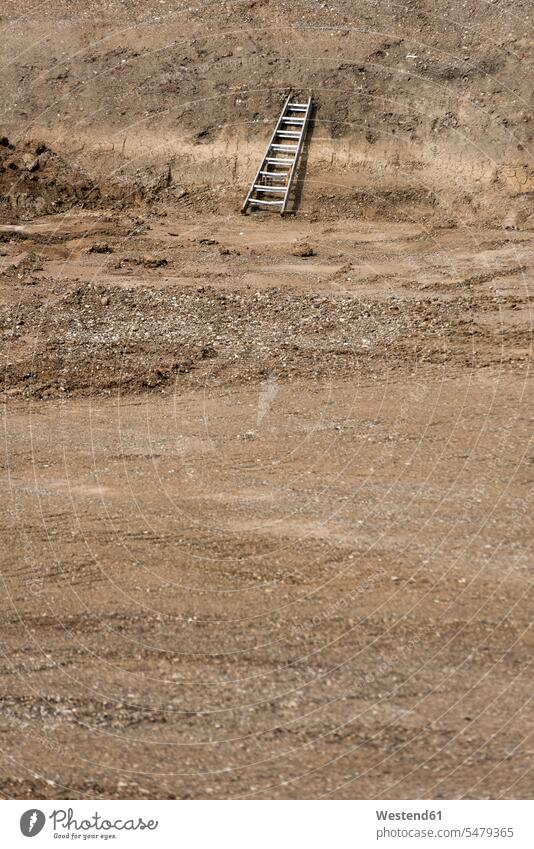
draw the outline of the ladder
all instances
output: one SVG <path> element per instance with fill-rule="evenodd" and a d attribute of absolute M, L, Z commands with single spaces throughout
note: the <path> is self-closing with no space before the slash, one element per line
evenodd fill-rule
<path fill-rule="evenodd" d="M 285 211 L 298 160 L 305 138 L 312 106 L 311 96 L 305 103 L 291 102 L 291 93 L 286 100 L 279 118 L 264 155 L 241 210 L 245 214 L 249 206 L 273 208 L 283 215 Z"/>

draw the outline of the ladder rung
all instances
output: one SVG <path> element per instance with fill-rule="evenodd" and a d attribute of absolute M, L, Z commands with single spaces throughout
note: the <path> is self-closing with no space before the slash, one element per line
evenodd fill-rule
<path fill-rule="evenodd" d="M 281 120 L 285 123 L 300 124 L 304 124 L 305 120 L 304 118 L 299 118 L 285 117 Z"/>
<path fill-rule="evenodd" d="M 280 173 L 268 171 L 264 171 L 262 169 L 259 173 L 260 175 L 267 176 L 272 178 L 281 179 L 286 179 L 288 175 L 287 176 L 287 172 Z"/>
<path fill-rule="evenodd" d="M 252 198 L 249 201 L 250 204 L 265 205 L 276 205 L 283 204 L 285 200 L 279 199 L 281 200 L 275 200 L 271 201 Z"/>
<path fill-rule="evenodd" d="M 290 151 L 295 151 L 297 150 L 297 146 L 292 145 L 294 146 L 282 145 L 275 144 L 271 145 L 271 150 Z"/>
<path fill-rule="evenodd" d="M 268 193 L 275 192 L 286 192 L 286 188 L 282 187 L 274 186 L 263 186 L 255 183 L 254 188 L 255 191 L 268 192 Z"/>
<path fill-rule="evenodd" d="M 266 157 L 265 162 L 270 164 L 285 165 L 292 165 L 294 160 L 294 159 L 272 158 L 267 158 Z"/>
<path fill-rule="evenodd" d="M 277 133 L 280 137 L 287 138 L 296 138 L 296 139 L 300 138 L 301 134 L 301 133 L 296 131 L 292 131 L 278 130 Z"/>
<path fill-rule="evenodd" d="M 288 108 L 300 108 L 307 109 L 308 104 L 298 103 L 289 103 L 288 106 Z"/>

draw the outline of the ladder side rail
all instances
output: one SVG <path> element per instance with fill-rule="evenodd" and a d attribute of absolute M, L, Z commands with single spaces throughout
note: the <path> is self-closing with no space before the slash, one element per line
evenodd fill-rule
<path fill-rule="evenodd" d="M 241 210 L 242 213 L 245 213 L 251 197 L 254 192 L 254 187 L 260 175 L 260 172 L 263 168 L 263 166 L 281 123 L 281 119 L 285 116 L 286 110 L 291 97 L 291 92 L 285 102 L 281 113 L 261 161 Z"/>
<path fill-rule="evenodd" d="M 302 126 L 301 136 L 298 142 L 293 163 L 289 172 L 287 186 L 287 190 L 282 208 L 279 215 L 283 216 L 284 215 L 289 198 L 290 191 L 293 178 L 299 157 L 303 146 L 304 140 L 306 136 L 309 118 L 311 113 L 312 100 L 311 96 L 308 100 L 306 112 L 304 118 L 304 123 Z"/>

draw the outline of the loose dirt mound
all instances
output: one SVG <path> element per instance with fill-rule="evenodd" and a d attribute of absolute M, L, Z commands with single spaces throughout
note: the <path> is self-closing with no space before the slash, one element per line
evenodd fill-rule
<path fill-rule="evenodd" d="M 26 219 L 49 213 L 66 211 L 77 205 L 81 207 L 93 207 L 102 202 L 102 194 L 99 187 L 90 178 L 87 174 L 69 164 L 61 157 L 57 155 L 42 142 L 11 143 L 5 136 L 0 139 L 0 216 L 3 220 Z"/>
<path fill-rule="evenodd" d="M 144 200 L 153 199 L 165 184 L 165 178 L 148 179 L 141 183 L 135 180 L 121 181 L 117 179 L 104 181 L 91 176 L 81 167 L 56 153 L 42 141 L 27 141 L 16 144 L 10 141 L 6 135 L 0 138 L 0 221 L 30 220 L 35 217 L 77 209 L 120 208 L 137 205 Z"/>

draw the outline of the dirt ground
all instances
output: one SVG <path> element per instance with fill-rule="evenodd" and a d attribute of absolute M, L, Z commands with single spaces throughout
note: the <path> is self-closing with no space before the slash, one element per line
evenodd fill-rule
<path fill-rule="evenodd" d="M 46 4 L 5 0 L 0 11 L 3 57 L 0 78 L 0 396 L 4 434 L 0 496 L 0 795 L 9 798 L 525 798 L 532 795 L 532 508 L 534 476 L 532 362 L 534 275 L 533 62 L 532 3 L 518 2 L 349 0 L 172 0 L 53 0 Z M 286 217 L 238 212 L 287 93 L 313 98 L 314 110 Z"/>
<path fill-rule="evenodd" d="M 4 797 L 71 798 L 449 798 L 527 798 L 532 791 L 531 622 L 533 450 L 531 369 L 534 232 L 405 222 L 204 214 L 162 205 L 147 213 L 78 211 L 2 226 L 0 261 L 4 443 L 1 504 L 2 637 L 0 790 Z M 294 246 L 305 241 L 315 254 L 301 258 Z"/>

